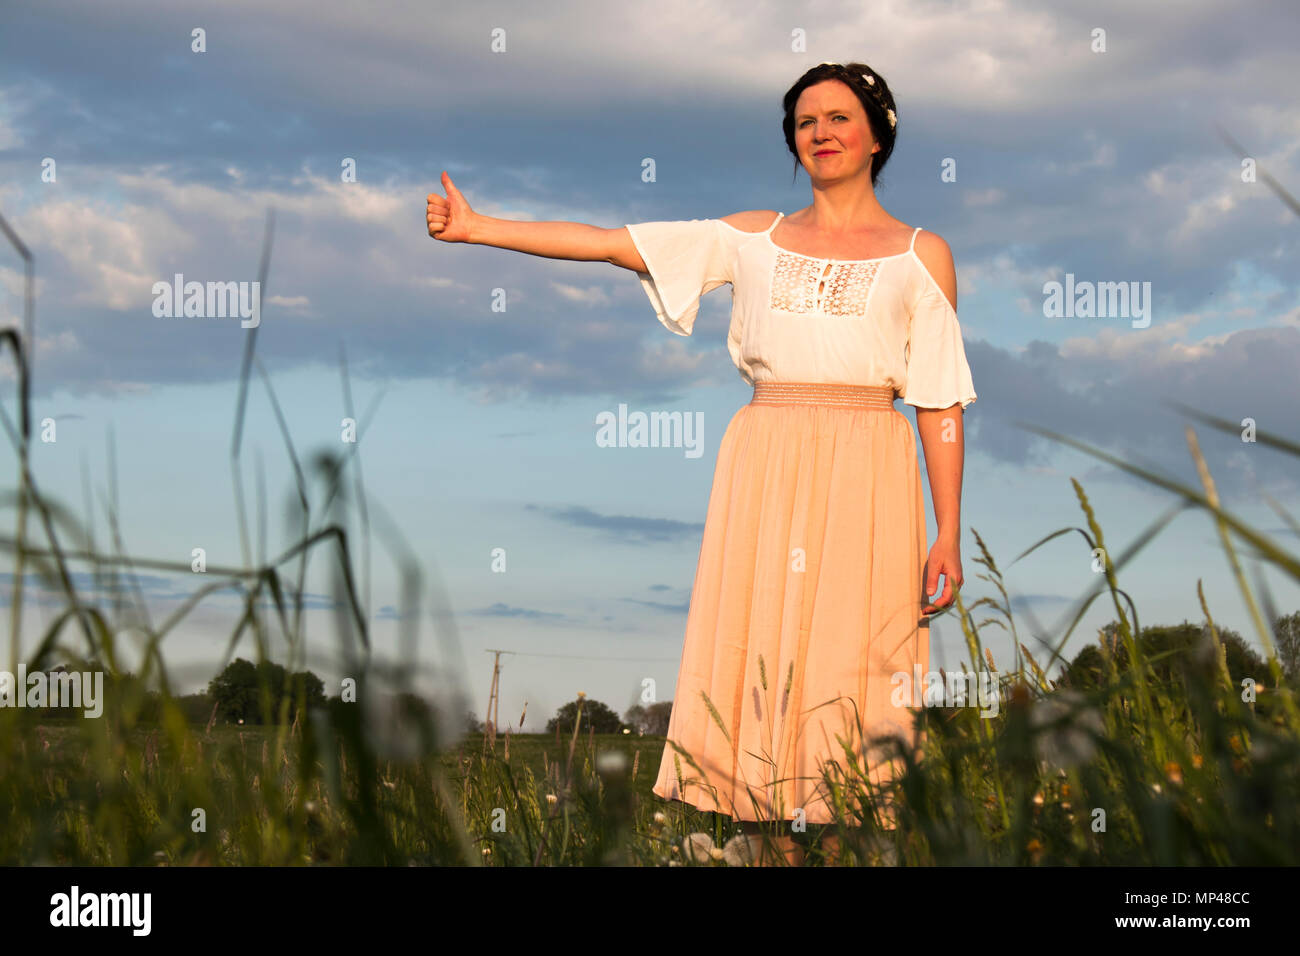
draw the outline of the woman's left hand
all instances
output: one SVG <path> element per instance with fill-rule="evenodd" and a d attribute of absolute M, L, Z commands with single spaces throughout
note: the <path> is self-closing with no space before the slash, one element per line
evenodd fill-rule
<path fill-rule="evenodd" d="M 927 615 L 943 609 L 952 604 L 963 581 L 961 567 L 959 541 L 941 536 L 930 550 L 926 564 L 924 592 L 922 598 L 923 608 L 922 613 Z M 933 603 L 927 603 L 930 595 L 937 591 L 940 573 L 944 575 L 944 588 L 938 599 Z"/>

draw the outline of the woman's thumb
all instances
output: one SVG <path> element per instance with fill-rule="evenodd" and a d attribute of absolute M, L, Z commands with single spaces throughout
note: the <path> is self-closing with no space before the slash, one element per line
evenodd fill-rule
<path fill-rule="evenodd" d="M 459 190 L 454 186 L 448 173 L 444 169 L 441 179 L 447 194 L 450 198 L 454 193 L 458 198 L 460 195 Z"/>

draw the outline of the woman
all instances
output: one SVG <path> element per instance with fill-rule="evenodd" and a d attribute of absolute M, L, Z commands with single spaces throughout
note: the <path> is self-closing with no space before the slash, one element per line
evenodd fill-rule
<path fill-rule="evenodd" d="M 428 196 L 428 233 L 441 240 L 475 242 L 552 258 L 602 260 L 636 272 L 660 321 L 675 334 L 691 335 L 701 294 L 728 282 L 734 287 L 728 350 L 755 397 L 732 418 L 720 446 L 688 617 L 683 657 L 655 794 L 733 816 L 754 839 L 760 821 L 826 824 L 858 812 L 836 813 L 832 791 L 865 773 L 877 787 L 892 779 L 899 746 L 919 751 L 924 742 L 890 678 L 925 673 L 929 666 L 929 614 L 951 605 L 962 582 L 959 540 L 964 408 L 976 399 L 956 317 L 956 276 L 945 240 L 894 218 L 877 201 L 874 185 L 894 146 L 897 116 L 886 80 L 865 64 L 823 64 L 806 72 L 783 97 L 785 143 L 811 179 L 813 204 L 788 217 L 770 210 L 734 213 L 721 219 L 639 223 L 613 229 L 563 222 L 511 222 L 477 215 L 443 173 L 447 197 Z M 927 557 L 924 504 L 912 427 L 892 403 L 897 396 L 915 407 L 939 529 Z M 802 859 L 792 835 L 782 832 L 777 841 L 787 860 Z M 880 822 L 893 826 L 892 809 L 884 807 Z"/>

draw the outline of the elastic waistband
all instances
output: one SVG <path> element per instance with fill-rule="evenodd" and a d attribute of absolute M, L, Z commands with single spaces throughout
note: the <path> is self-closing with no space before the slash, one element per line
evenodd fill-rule
<path fill-rule="evenodd" d="M 759 405 L 820 405 L 891 410 L 896 396 L 895 390 L 889 386 L 872 386 L 836 384 L 787 382 L 761 382 L 755 384 L 754 395 L 750 404 Z"/>

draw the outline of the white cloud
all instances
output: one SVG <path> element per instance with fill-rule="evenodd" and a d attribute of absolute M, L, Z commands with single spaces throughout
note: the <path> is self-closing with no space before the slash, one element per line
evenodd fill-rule
<path fill-rule="evenodd" d="M 1064 163 L 1050 160 L 1044 164 L 1044 169 L 1050 173 L 1058 173 L 1068 176 L 1072 176 L 1082 171 L 1097 168 L 1111 168 L 1115 165 L 1117 152 L 1114 143 L 1097 141 L 1097 133 L 1093 130 L 1089 130 L 1084 133 L 1083 139 L 1093 145 L 1090 155 Z"/>
<path fill-rule="evenodd" d="M 611 304 L 611 299 L 603 287 L 598 286 L 580 287 L 565 283 L 551 281 L 550 286 L 559 296 L 567 301 L 592 306 Z"/>
<path fill-rule="evenodd" d="M 1001 189 L 994 187 L 977 190 L 966 190 L 962 197 L 963 204 L 968 207 L 984 207 L 996 205 L 1005 199 L 1006 193 Z"/>
<path fill-rule="evenodd" d="M 267 298 L 266 304 L 294 310 L 305 310 L 310 308 L 310 299 L 306 296 L 285 296 L 275 295 Z"/>
<path fill-rule="evenodd" d="M 46 294 L 61 306 L 100 306 L 118 310 L 134 309 L 151 300 L 149 288 L 161 276 L 156 263 L 158 251 L 191 249 L 196 242 L 176 220 L 172 212 L 160 205 L 125 203 L 115 208 L 106 201 L 87 199 L 84 192 L 68 199 L 69 188 L 51 183 L 36 195 L 41 200 L 27 210 L 14 227 L 35 254 L 39 271 L 48 273 L 49 256 L 54 256 L 66 262 L 69 274 Z M 51 301 L 43 295 L 41 302 Z"/>

